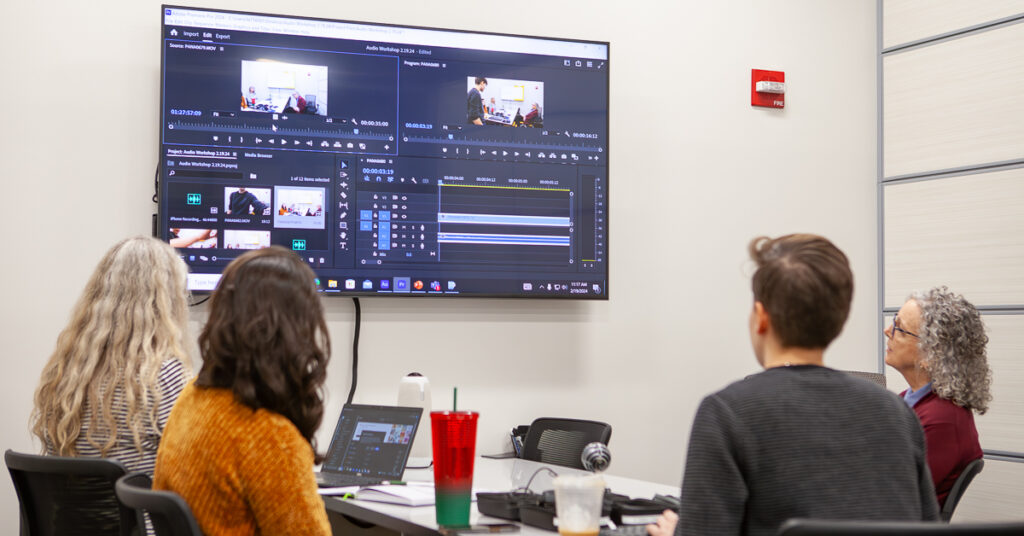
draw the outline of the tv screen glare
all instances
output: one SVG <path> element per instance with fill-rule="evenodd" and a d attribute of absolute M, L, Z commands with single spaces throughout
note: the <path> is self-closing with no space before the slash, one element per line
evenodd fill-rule
<path fill-rule="evenodd" d="M 225 265 L 245 251 L 277 245 L 293 250 L 314 269 L 322 293 L 355 296 L 452 296 L 608 299 L 608 179 L 609 43 L 166 6 L 162 8 L 160 137 L 157 233 L 177 249 L 190 268 L 189 290 L 213 291 Z"/>

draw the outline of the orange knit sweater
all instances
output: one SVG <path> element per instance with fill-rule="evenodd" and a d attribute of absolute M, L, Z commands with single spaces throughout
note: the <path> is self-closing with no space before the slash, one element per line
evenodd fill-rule
<path fill-rule="evenodd" d="M 313 471 L 313 450 L 294 425 L 282 415 L 263 409 L 255 411 L 237 401 L 228 389 L 197 387 L 191 382 L 182 392 L 170 415 L 158 449 L 153 488 L 174 491 L 183 497 L 191 508 L 201 529 L 208 536 L 233 535 L 330 535 L 330 530 L 323 501 L 318 494 Z"/>

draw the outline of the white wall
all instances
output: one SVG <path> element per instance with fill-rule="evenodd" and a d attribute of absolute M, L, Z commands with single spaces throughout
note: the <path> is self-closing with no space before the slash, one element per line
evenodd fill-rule
<path fill-rule="evenodd" d="M 521 11 L 538 14 L 527 21 L 483 16 L 479 1 L 362 3 L 319 0 L 301 3 L 211 0 L 195 5 L 316 16 L 611 41 L 610 302 L 364 299 L 358 402 L 394 403 L 399 377 L 413 369 L 430 376 L 438 406 L 458 384 L 460 406 L 481 411 L 480 451 L 503 451 L 508 427 L 546 415 L 600 419 L 614 425 L 612 473 L 678 484 L 692 415 L 702 396 L 758 369 L 748 347 L 746 324 L 750 301 L 746 244 L 755 235 L 809 230 L 831 237 L 850 257 L 858 283 L 853 312 L 844 334 L 826 356 L 837 369 L 877 369 L 876 122 L 876 3 L 859 0 L 820 2 L 814 0 L 694 2 L 526 2 Z M 0 173 L 5 201 L 0 280 L 6 301 L 0 308 L 0 408 L 0 449 L 35 450 L 26 426 L 35 382 L 76 297 L 101 253 L 122 236 L 149 232 L 153 175 L 157 160 L 159 60 L 159 2 L 122 0 L 100 4 L 82 2 L 4 3 L 0 10 L 0 102 L 6 103 L 0 135 Z M 353 304 L 346 299 L 325 299 L 334 347 L 329 379 L 330 403 L 323 438 L 328 435 L 348 389 Z M 789 89 L 785 111 L 752 109 L 749 104 L 750 68 L 786 70 Z M 14 533 L 18 503 L 7 479 L 0 486 L 0 532 Z M 30 86 L 11 82 L 7 77 L 34 81 Z M 193 313 L 196 328 L 205 313 Z"/>

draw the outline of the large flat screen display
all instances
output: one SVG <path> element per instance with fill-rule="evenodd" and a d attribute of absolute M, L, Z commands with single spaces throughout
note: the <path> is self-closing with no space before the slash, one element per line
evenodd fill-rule
<path fill-rule="evenodd" d="M 167 6 L 162 6 L 159 198 L 158 233 L 178 249 L 190 267 L 190 290 L 212 291 L 227 263 L 246 250 L 278 245 L 294 250 L 314 269 L 323 293 L 346 295 L 538 297 L 600 299 L 608 298 L 608 165 L 609 43 L 422 28 Z"/>

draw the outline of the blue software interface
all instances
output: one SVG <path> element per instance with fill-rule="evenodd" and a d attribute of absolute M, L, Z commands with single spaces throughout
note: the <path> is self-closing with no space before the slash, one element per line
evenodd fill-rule
<path fill-rule="evenodd" d="M 438 295 L 608 298 L 608 44 L 163 6 L 158 228 L 163 238 L 176 247 L 189 265 L 191 290 L 213 290 L 225 265 L 246 250 L 279 245 L 295 251 L 315 270 L 322 292 L 349 295 Z"/>

